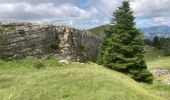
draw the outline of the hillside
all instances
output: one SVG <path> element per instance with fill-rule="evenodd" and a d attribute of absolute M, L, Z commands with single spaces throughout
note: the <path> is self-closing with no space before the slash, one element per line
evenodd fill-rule
<path fill-rule="evenodd" d="M 95 34 L 103 33 L 104 31 L 109 25 L 103 25 L 101 26 L 100 26 L 93 28 L 87 30 Z"/>
<path fill-rule="evenodd" d="M 153 38 L 155 36 L 167 36 L 165 37 L 170 36 L 170 27 L 165 25 L 161 25 L 163 26 L 156 26 L 144 28 L 145 27 L 139 28 L 142 32 L 144 32 L 145 39 L 146 38 Z M 109 26 L 107 25 L 103 25 L 101 26 L 97 26 L 99 27 L 92 28 L 87 31 L 89 31 L 95 34 L 101 33 L 104 32 L 104 28 L 105 29 Z"/>
<path fill-rule="evenodd" d="M 144 57 L 147 64 L 150 70 L 151 69 L 158 69 L 156 68 L 161 69 L 166 69 L 170 70 L 170 66 L 169 68 L 170 64 L 169 60 L 170 62 L 170 57 L 168 56 L 164 56 L 164 55 L 161 50 L 155 49 L 150 49 L 145 51 L 146 53 L 145 52 L 145 57 Z"/>
<path fill-rule="evenodd" d="M 67 65 L 62 66 L 57 63 L 56 60 L 47 60 L 42 63 L 47 67 L 44 69 L 36 69 L 32 67 L 37 60 L 23 60 L 21 61 L 9 61 L 11 62 L 0 61 L 0 98 L 3 100 L 81 100 L 137 100 L 167 100 L 168 94 L 169 96 L 168 90 L 164 91 L 161 91 L 160 86 L 165 89 L 165 86 L 161 85 L 153 85 L 149 86 L 145 84 L 139 83 L 136 82 L 127 76 L 117 72 L 110 70 L 98 65 L 91 63 L 82 64 L 80 63 L 74 63 Z"/>

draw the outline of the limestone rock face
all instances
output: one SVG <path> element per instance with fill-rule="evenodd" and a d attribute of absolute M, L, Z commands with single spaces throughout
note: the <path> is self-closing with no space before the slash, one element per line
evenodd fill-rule
<path fill-rule="evenodd" d="M 79 30 L 72 28 L 64 26 L 46 25 L 39 24 L 23 23 L 1 23 L 0 26 L 0 57 L 1 59 L 12 58 L 25 58 L 31 56 L 39 58 L 42 58 L 49 55 L 57 55 L 59 58 L 66 59 L 74 61 L 85 61 L 89 60 L 92 61 L 96 61 L 98 53 L 101 43 L 101 39 L 97 36 L 87 31 L 83 30 Z"/>

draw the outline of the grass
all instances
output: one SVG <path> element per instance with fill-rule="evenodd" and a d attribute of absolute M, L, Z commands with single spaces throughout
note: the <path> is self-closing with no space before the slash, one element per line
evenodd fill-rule
<path fill-rule="evenodd" d="M 151 61 L 147 62 L 147 64 L 150 70 L 151 69 L 169 69 L 170 71 L 170 57 L 160 57 L 160 59 L 158 59 Z"/>
<path fill-rule="evenodd" d="M 147 50 L 145 50 L 145 60 L 148 62 L 157 60 L 163 57 L 164 57 L 162 52 L 159 50 L 154 48 L 150 48 Z"/>
<path fill-rule="evenodd" d="M 162 83 L 157 79 L 155 79 L 153 84 L 138 83 L 129 77 L 123 74 L 106 68 L 98 65 L 94 63 L 87 63 L 83 64 L 79 63 L 72 63 L 68 65 L 60 65 L 57 60 L 53 59 L 45 60 L 46 61 L 41 61 L 34 59 L 28 59 L 26 60 L 20 60 L 6 61 L 0 60 L 0 100 L 168 100 L 170 95 L 170 85 L 166 85 Z M 159 51 L 155 50 L 153 51 L 149 51 L 145 54 L 145 58 L 147 62 L 148 67 L 151 71 L 151 69 L 158 68 L 169 69 L 170 62 L 169 64 L 170 57 L 163 57 Z M 46 67 L 38 69 L 34 67 L 36 63 L 40 63 Z"/>
<path fill-rule="evenodd" d="M 38 70 L 32 67 L 36 61 L 36 60 L 13 61 L 7 62 L 1 61 L 0 70 L 0 96 L 1 100 L 81 100 L 137 100 L 166 100 L 166 97 L 168 97 L 168 94 L 161 91 L 156 90 L 158 86 L 152 86 L 141 83 L 136 82 L 127 76 L 122 74 L 105 68 L 105 67 L 92 63 L 81 64 L 79 63 L 74 63 L 67 65 L 63 66 L 59 65 L 56 60 L 47 60 L 42 63 L 46 66 L 45 69 L 40 69 Z"/>
<path fill-rule="evenodd" d="M 149 69 L 158 69 L 156 68 L 161 69 L 170 69 L 170 57 L 168 56 L 163 56 L 163 54 L 160 50 L 154 49 L 150 50 L 147 50 L 145 54 L 145 60 L 147 64 Z"/>
<path fill-rule="evenodd" d="M 169 69 L 170 71 L 170 57 L 166 56 L 163 56 L 163 54 L 160 50 L 154 49 L 150 49 L 146 51 L 145 56 L 145 60 L 147 64 L 147 66 L 149 70 L 156 69 Z M 170 92 L 170 85 L 166 85 L 160 82 L 161 81 L 163 77 L 161 75 L 160 77 L 156 77 L 153 84 L 146 87 L 150 87 L 148 88 L 154 91 L 155 91 L 159 92 L 157 93 L 160 94 L 161 97 L 166 97 L 167 100 L 169 100 Z"/>
<path fill-rule="evenodd" d="M 100 26 L 87 30 L 94 34 L 97 34 L 105 32 L 103 31 L 109 26 L 107 25 L 104 25 Z"/>

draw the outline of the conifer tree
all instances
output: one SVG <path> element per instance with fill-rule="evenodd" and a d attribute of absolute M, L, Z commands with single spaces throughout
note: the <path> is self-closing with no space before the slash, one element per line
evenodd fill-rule
<path fill-rule="evenodd" d="M 157 49 L 161 49 L 161 42 L 159 37 L 157 36 L 156 35 L 153 39 L 153 46 L 157 48 Z"/>
<path fill-rule="evenodd" d="M 130 75 L 133 79 L 137 81 L 142 82 L 152 83 L 153 77 L 151 73 L 147 70 L 147 67 L 144 60 L 143 61 L 144 55 L 144 51 L 142 39 L 142 33 L 136 28 L 135 27 L 135 23 L 134 21 L 135 17 L 133 16 L 133 12 L 130 7 L 129 2 L 130 1 L 124 1 L 120 7 L 113 13 L 113 16 L 110 27 L 105 31 L 107 35 L 108 36 L 104 39 L 103 44 L 100 51 L 98 63 L 103 65 L 111 69 Z"/>

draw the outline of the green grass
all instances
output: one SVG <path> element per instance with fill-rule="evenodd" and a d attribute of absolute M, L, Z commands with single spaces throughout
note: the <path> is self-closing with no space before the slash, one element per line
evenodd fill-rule
<path fill-rule="evenodd" d="M 158 85 L 154 86 L 136 82 L 127 76 L 117 72 L 107 69 L 104 67 L 93 63 L 89 63 L 83 64 L 75 63 L 63 66 L 59 65 L 56 60 L 49 60 L 42 62 L 46 67 L 43 69 L 35 69 L 33 66 L 36 60 L 24 60 L 20 61 L 13 61 L 7 62 L 1 61 L 0 68 L 0 99 L 3 100 L 166 100 L 169 94 L 161 90 L 157 90 Z"/>
<path fill-rule="evenodd" d="M 156 49 L 155 49 L 149 48 L 151 49 L 145 50 L 145 59 L 147 62 L 152 61 L 154 61 L 163 57 L 164 57 L 162 52 L 160 50 Z"/>
<path fill-rule="evenodd" d="M 104 32 L 104 30 L 109 26 L 107 25 L 104 25 L 100 26 L 87 30 L 93 33 L 94 34 L 98 34 L 102 32 Z"/>
<path fill-rule="evenodd" d="M 153 50 L 151 49 L 149 50 L 147 50 L 145 54 L 145 60 L 147 64 L 149 69 L 158 69 L 156 68 L 163 69 L 170 69 L 170 57 L 168 56 L 163 56 L 163 54 L 160 50 L 154 49 Z"/>
<path fill-rule="evenodd" d="M 149 69 L 169 69 L 170 71 L 170 57 L 160 57 L 160 59 L 157 59 L 152 61 L 148 61 L 147 64 Z"/>
<path fill-rule="evenodd" d="M 154 49 L 151 49 L 147 50 L 145 54 L 145 58 L 147 65 L 147 66 L 149 70 L 156 69 L 169 69 L 170 71 L 170 57 L 167 56 L 163 56 L 163 54 L 160 50 Z M 166 85 L 160 82 L 164 77 L 160 76 L 160 77 L 155 78 L 154 83 L 152 85 L 146 86 L 148 87 L 152 90 L 156 91 L 160 94 L 161 94 L 162 97 L 166 97 L 167 100 L 169 100 L 170 92 L 170 85 Z"/>
<path fill-rule="evenodd" d="M 162 83 L 157 79 L 155 79 L 153 84 L 147 84 L 135 82 L 134 80 L 127 76 L 123 74 L 106 68 L 93 63 L 87 63 L 83 64 L 79 63 L 72 63 L 68 65 L 63 66 L 59 64 L 57 60 L 53 59 L 45 60 L 46 61 L 41 61 L 34 59 L 28 59 L 26 60 L 20 60 L 6 61 L 0 60 L 0 100 L 168 100 L 170 95 L 170 85 L 166 85 Z M 157 50 L 152 51 L 150 50 L 145 53 L 145 59 L 149 69 L 161 68 L 165 69 L 169 69 L 170 63 L 170 57 L 163 57 L 161 53 Z M 37 69 L 34 67 L 37 62 L 42 64 L 46 67 L 41 69 Z"/>

